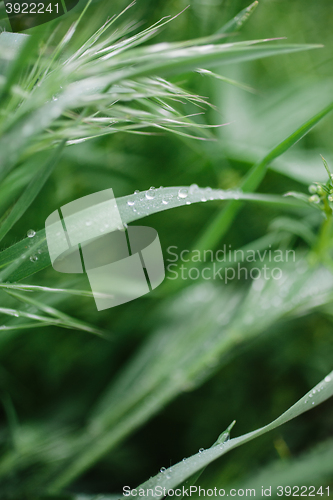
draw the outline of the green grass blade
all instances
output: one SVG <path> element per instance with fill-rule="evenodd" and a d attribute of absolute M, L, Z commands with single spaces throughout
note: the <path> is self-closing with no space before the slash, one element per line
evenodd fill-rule
<path fill-rule="evenodd" d="M 51 155 L 47 162 L 42 167 L 28 185 L 25 190 L 12 209 L 6 218 L 2 223 L 0 227 L 0 241 L 27 210 L 38 194 L 51 174 L 57 164 L 65 145 L 65 141 L 62 142 Z"/>
<path fill-rule="evenodd" d="M 332 301 L 332 291 L 333 275 L 325 268 L 310 269 L 299 254 L 294 262 L 285 263 L 281 268 L 284 280 L 284 289 L 273 279 L 254 281 L 246 293 L 222 286 L 203 284 L 191 286 L 166 302 L 159 318 L 168 318 L 165 325 L 161 322 L 139 351 L 112 383 L 94 409 L 82 438 L 82 449 L 60 471 L 50 487 L 57 491 L 69 484 L 98 461 L 131 433 L 154 415 L 163 407 L 185 390 L 192 390 L 206 380 L 225 363 L 235 348 L 263 333 L 269 335 L 273 325 L 283 318 L 292 318 L 307 314 Z M 294 272 L 296 263 L 305 271 L 299 274 Z M 321 293 L 316 295 L 319 285 Z"/>
<path fill-rule="evenodd" d="M 176 488 L 180 484 L 184 482 L 188 478 L 231 450 L 256 438 L 274 429 L 295 418 L 305 412 L 315 407 L 329 398 L 333 395 L 333 372 L 331 372 L 310 391 L 295 404 L 279 417 L 269 424 L 263 427 L 244 435 L 230 440 L 220 445 L 216 445 L 193 456 L 173 466 L 142 484 L 138 487 L 144 490 L 153 489 L 158 486 L 167 490 Z M 151 495 L 151 491 L 146 491 L 145 498 L 160 500 L 164 495 Z M 122 500 L 128 498 L 123 495 Z"/>
<path fill-rule="evenodd" d="M 241 11 L 232 19 L 220 29 L 217 33 L 222 34 L 227 34 L 238 31 L 250 17 L 256 9 L 259 3 L 257 0 L 256 0 Z"/>
<path fill-rule="evenodd" d="M 202 189 L 194 186 L 162 188 L 153 191 L 153 199 L 148 199 L 152 194 L 150 190 L 116 199 L 123 223 L 127 224 L 152 214 L 173 208 L 203 202 L 217 200 L 245 200 L 260 203 L 271 204 L 293 208 L 302 207 L 302 203 L 295 199 L 271 195 L 248 193 L 244 193 L 240 191 L 229 191 L 206 188 Z M 0 253 L 0 279 L 5 279 L 2 273 L 6 273 L 6 279 L 12 282 L 18 281 L 31 275 L 51 265 L 46 242 L 45 231 L 44 229 L 37 232 L 34 238 L 26 238 L 18 243 Z M 107 215 L 101 214 L 107 224 L 112 228 L 112 221 L 108 220 Z M 38 258 L 31 261 L 28 257 L 38 253 Z M 6 270 L 12 265 L 10 273 Z M 21 259 L 23 254 L 27 258 Z"/>
<path fill-rule="evenodd" d="M 104 332 L 84 322 L 70 316 L 62 312 L 57 309 L 30 297 L 25 294 L 22 294 L 12 290 L 7 289 L 6 292 L 12 297 L 26 304 L 36 307 L 41 312 L 51 316 L 51 321 L 53 317 L 54 318 L 59 321 L 61 326 L 71 329 L 81 330 L 96 335 L 100 336 L 106 339 L 110 339 L 110 336 Z"/>
<path fill-rule="evenodd" d="M 244 191 L 253 191 L 258 187 L 265 175 L 267 168 L 272 161 L 283 154 L 301 139 L 321 120 L 333 110 L 333 101 L 331 104 L 307 121 L 292 134 L 268 153 L 260 162 L 253 166 L 242 182 L 240 187 Z M 209 225 L 206 231 L 200 237 L 195 244 L 195 248 L 201 250 L 209 248 L 214 248 L 218 242 L 223 236 L 226 233 L 240 208 L 235 202 L 230 202 L 225 208 L 220 211 L 213 221 Z"/>

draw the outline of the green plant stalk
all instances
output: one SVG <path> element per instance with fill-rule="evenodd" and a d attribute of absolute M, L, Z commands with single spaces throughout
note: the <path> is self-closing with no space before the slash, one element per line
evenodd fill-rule
<path fill-rule="evenodd" d="M 266 174 L 267 168 L 271 162 L 280 156 L 289 149 L 305 135 L 321 120 L 329 113 L 333 110 L 333 101 L 324 109 L 302 125 L 301 127 L 274 148 L 258 163 L 253 166 L 242 182 L 240 188 L 245 192 L 251 192 L 257 189 Z M 228 230 L 242 205 L 231 200 L 217 215 L 199 239 L 195 243 L 193 247 L 201 251 L 215 248 L 218 243 Z"/>
<path fill-rule="evenodd" d="M 320 229 L 318 239 L 309 257 L 310 264 L 314 265 L 319 262 L 321 262 L 325 265 L 329 267 L 332 272 L 333 270 L 333 262 L 330 253 L 332 249 L 333 235 L 333 221 L 332 210 L 329 205 L 326 199 L 324 199 L 324 208 L 326 217 L 325 218 Z"/>

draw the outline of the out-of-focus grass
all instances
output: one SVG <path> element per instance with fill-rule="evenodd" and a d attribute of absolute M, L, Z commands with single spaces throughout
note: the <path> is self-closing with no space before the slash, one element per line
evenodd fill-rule
<path fill-rule="evenodd" d="M 107 31 L 99 41 L 93 34 L 110 17 L 128 6 L 123 2 L 94 2 L 72 38 L 63 38 L 84 7 L 84 1 L 66 19 L 37 28 L 23 59 L 1 80 L 1 165 L 4 175 L 0 187 L 3 280 L 16 281 L 17 260 L 28 240 L 34 247 L 26 262 L 24 282 L 0 287 L 2 323 L 6 328 L 0 329 L 2 414 L 0 485 L 3 498 L 44 498 L 48 491 L 63 488 L 86 494 L 121 492 L 123 485 L 136 486 L 166 467 L 196 453 L 200 447 L 208 448 L 233 419 L 238 420 L 232 434 L 240 436 L 275 419 L 332 370 L 332 274 L 320 265 L 317 238 L 323 219 L 321 211 L 283 197 L 286 206 L 235 201 L 237 210 L 225 209 L 226 201 L 212 200 L 214 191 L 196 192 L 209 202 L 187 204 L 172 191 L 175 210 L 154 213 L 166 191 L 160 190 L 151 204 L 138 200 L 144 221 L 158 230 L 166 260 L 170 244 L 181 249 L 222 248 L 225 243 L 235 248 L 296 250 L 296 261 L 284 266 L 284 283 L 237 281 L 227 285 L 212 281 L 177 280 L 177 287 L 167 271 L 166 283 L 150 295 L 102 313 L 96 313 L 86 278 L 67 277 L 45 267 L 49 262 L 42 233 L 25 240 L 28 229 L 41 230 L 48 215 L 64 203 L 111 186 L 130 214 L 127 195 L 153 186 L 205 186 L 238 192 L 255 163 L 267 171 L 248 187 L 278 198 L 288 190 L 306 193 L 309 182 L 327 180 L 319 152 L 333 165 L 331 148 L 332 118 L 312 119 L 332 101 L 331 32 L 332 15 L 329 2 L 262 2 L 238 35 L 199 42 L 210 46 L 205 55 L 185 44 L 162 46 L 153 58 L 148 47 L 153 42 L 181 42 L 190 38 L 209 37 L 248 4 L 197 0 L 150 41 L 151 30 L 137 37 L 139 32 L 166 15 L 179 13 L 187 2 L 140 1 L 117 22 L 118 32 Z M 300 486 L 307 479 L 327 486 L 331 479 L 330 454 L 331 400 L 297 419 L 227 454 L 205 470 L 197 483 L 210 487 L 288 484 L 293 476 Z M 324 48 L 258 59 L 234 65 L 221 65 L 225 42 L 235 44 L 227 55 L 257 56 L 289 44 L 325 44 Z M 254 93 L 192 70 L 202 67 L 254 89 Z M 317 126 L 287 152 L 275 148 L 298 130 L 295 140 L 310 129 L 311 120 Z M 74 144 L 66 147 L 51 174 L 54 147 L 64 139 Z M 241 41 L 285 36 L 289 39 L 257 45 L 237 44 Z M 82 47 L 89 37 L 103 52 L 96 58 L 96 48 L 82 56 Z M 85 86 L 91 77 L 100 99 L 92 102 L 92 92 Z M 125 52 L 116 54 L 127 36 L 136 36 Z M 200 135 L 217 141 L 199 141 L 173 132 Z M 44 51 L 37 65 L 30 65 L 36 61 L 38 42 Z M 222 128 L 206 129 L 198 126 L 231 123 Z M 124 130 L 141 132 L 143 125 L 148 135 L 124 134 Z M 184 118 L 201 110 L 204 106 L 205 116 Z M 101 97 L 101 89 L 110 89 L 111 83 L 115 88 Z M 61 52 L 52 50 L 62 40 Z M 45 42 L 57 26 L 53 40 Z M 113 55 L 104 62 L 100 55 Z M 277 155 L 266 156 L 274 147 Z M 330 236 L 325 250 L 330 254 Z"/>

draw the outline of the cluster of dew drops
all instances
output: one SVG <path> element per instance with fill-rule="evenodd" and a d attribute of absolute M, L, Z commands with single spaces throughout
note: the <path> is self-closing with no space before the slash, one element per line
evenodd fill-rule
<path fill-rule="evenodd" d="M 314 395 L 320 392 L 324 389 L 326 383 L 332 382 L 333 378 L 331 374 L 328 374 L 321 383 L 311 391 L 310 391 L 304 401 L 305 404 L 310 403 Z M 316 401 L 312 401 L 312 405 L 314 405 Z"/>
<path fill-rule="evenodd" d="M 162 197 L 161 202 L 162 205 L 168 205 L 171 200 L 177 200 L 182 203 L 187 198 L 186 205 L 190 205 L 192 201 L 188 199 L 189 195 L 194 195 L 199 196 L 200 202 L 205 202 L 209 200 L 217 199 L 216 193 L 215 196 L 211 187 L 203 188 L 199 188 L 198 184 L 193 184 L 188 188 L 183 187 L 179 189 L 177 194 L 170 193 L 166 192 Z M 149 190 L 141 192 L 142 196 L 139 200 L 141 206 L 142 202 L 155 200 L 159 190 L 163 189 L 163 186 L 157 189 L 153 186 L 148 189 Z M 135 200 L 132 199 L 127 201 L 127 205 L 133 209 L 133 211 L 139 213 L 137 209 Z M 220 190 L 218 198 L 222 199 L 225 197 L 222 191 Z M 134 191 L 134 195 L 139 195 L 141 191 L 138 190 Z"/>
<path fill-rule="evenodd" d="M 141 202 L 145 200 L 150 201 L 154 200 L 159 189 L 163 188 L 162 186 L 158 189 L 152 186 L 146 191 L 142 193 L 143 197 L 139 199 Z M 178 200 L 183 200 L 187 198 L 189 193 L 189 190 L 185 188 L 181 188 L 178 192 L 177 197 Z M 175 198 L 173 193 L 166 193 L 162 198 L 162 205 L 168 205 L 171 200 Z M 135 204 L 137 203 L 133 200 L 129 200 L 127 203 L 128 206 L 133 207 L 133 211 L 136 211 Z M 198 185 L 194 185 L 190 187 L 190 192 L 196 188 L 199 189 Z M 140 194 L 139 189 L 133 192 L 136 195 Z M 191 204 L 191 201 L 187 201 L 186 204 Z"/>
<path fill-rule="evenodd" d="M 36 231 L 32 229 L 30 229 L 29 231 L 28 229 L 27 236 L 29 238 L 34 238 L 36 234 Z M 33 262 L 33 263 L 38 261 L 38 255 L 31 255 L 30 257 L 30 261 Z M 37 254 L 41 255 L 42 251 L 40 248 L 37 252 Z M 24 254 L 22 257 L 23 258 L 25 258 Z"/>
<path fill-rule="evenodd" d="M 230 440 L 230 432 L 226 431 L 227 432 L 222 433 L 220 437 L 222 436 L 222 440 L 217 442 L 216 444 L 220 444 L 222 446 Z M 167 473 L 166 476 L 167 480 L 171 478 L 170 474 L 172 471 L 172 467 L 171 467 L 168 469 L 167 470 L 164 466 L 160 469 L 160 473 L 164 474 Z M 200 448 L 199 451 L 199 458 L 201 458 L 201 454 L 206 450 L 204 448 Z M 187 460 L 186 456 L 182 461 L 184 462 Z"/>

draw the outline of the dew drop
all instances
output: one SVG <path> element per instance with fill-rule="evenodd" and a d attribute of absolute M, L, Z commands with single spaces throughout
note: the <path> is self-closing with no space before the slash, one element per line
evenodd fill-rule
<path fill-rule="evenodd" d="M 330 376 L 326 376 L 324 380 L 326 381 L 324 382 L 330 382 L 331 381 L 331 377 Z"/>
<path fill-rule="evenodd" d="M 84 224 L 88 227 L 92 225 L 92 222 L 90 221 L 88 221 Z"/>
<path fill-rule="evenodd" d="M 189 201 L 186 201 L 186 205 L 191 205 L 191 201 L 187 200 Z"/>
<path fill-rule="evenodd" d="M 135 204 L 135 202 L 131 200 L 130 199 L 127 203 L 128 206 L 134 206 Z"/>
<path fill-rule="evenodd" d="M 196 184 L 192 184 L 189 189 L 190 194 L 194 194 L 195 192 L 199 190 L 199 186 Z"/>
<path fill-rule="evenodd" d="M 33 262 L 37 262 L 38 261 L 38 257 L 36 255 L 32 255 L 31 257 L 30 255 L 30 261 Z"/>
<path fill-rule="evenodd" d="M 161 473 L 165 473 L 166 469 L 165 467 L 162 467 L 160 470 Z"/>
<path fill-rule="evenodd" d="M 204 450 L 204 448 L 200 448 L 199 451 L 199 453 L 202 453 Z"/>
<path fill-rule="evenodd" d="M 141 192 L 138 190 L 136 190 L 135 189 L 134 194 L 138 194 Z"/>
<path fill-rule="evenodd" d="M 150 200 L 154 199 L 156 195 L 155 190 L 155 189 L 156 188 L 152 187 L 148 190 L 147 190 L 145 194 L 146 198 L 146 199 Z"/>
<path fill-rule="evenodd" d="M 188 194 L 188 190 L 184 188 L 181 188 L 178 192 L 178 198 L 183 199 L 187 198 Z"/>
<path fill-rule="evenodd" d="M 170 202 L 173 197 L 173 195 L 171 194 L 166 194 L 163 196 L 162 203 L 162 204 L 166 205 Z"/>
<path fill-rule="evenodd" d="M 28 229 L 27 235 L 30 239 L 31 238 L 35 236 L 36 232 L 32 229 L 30 229 L 29 231 Z"/>

